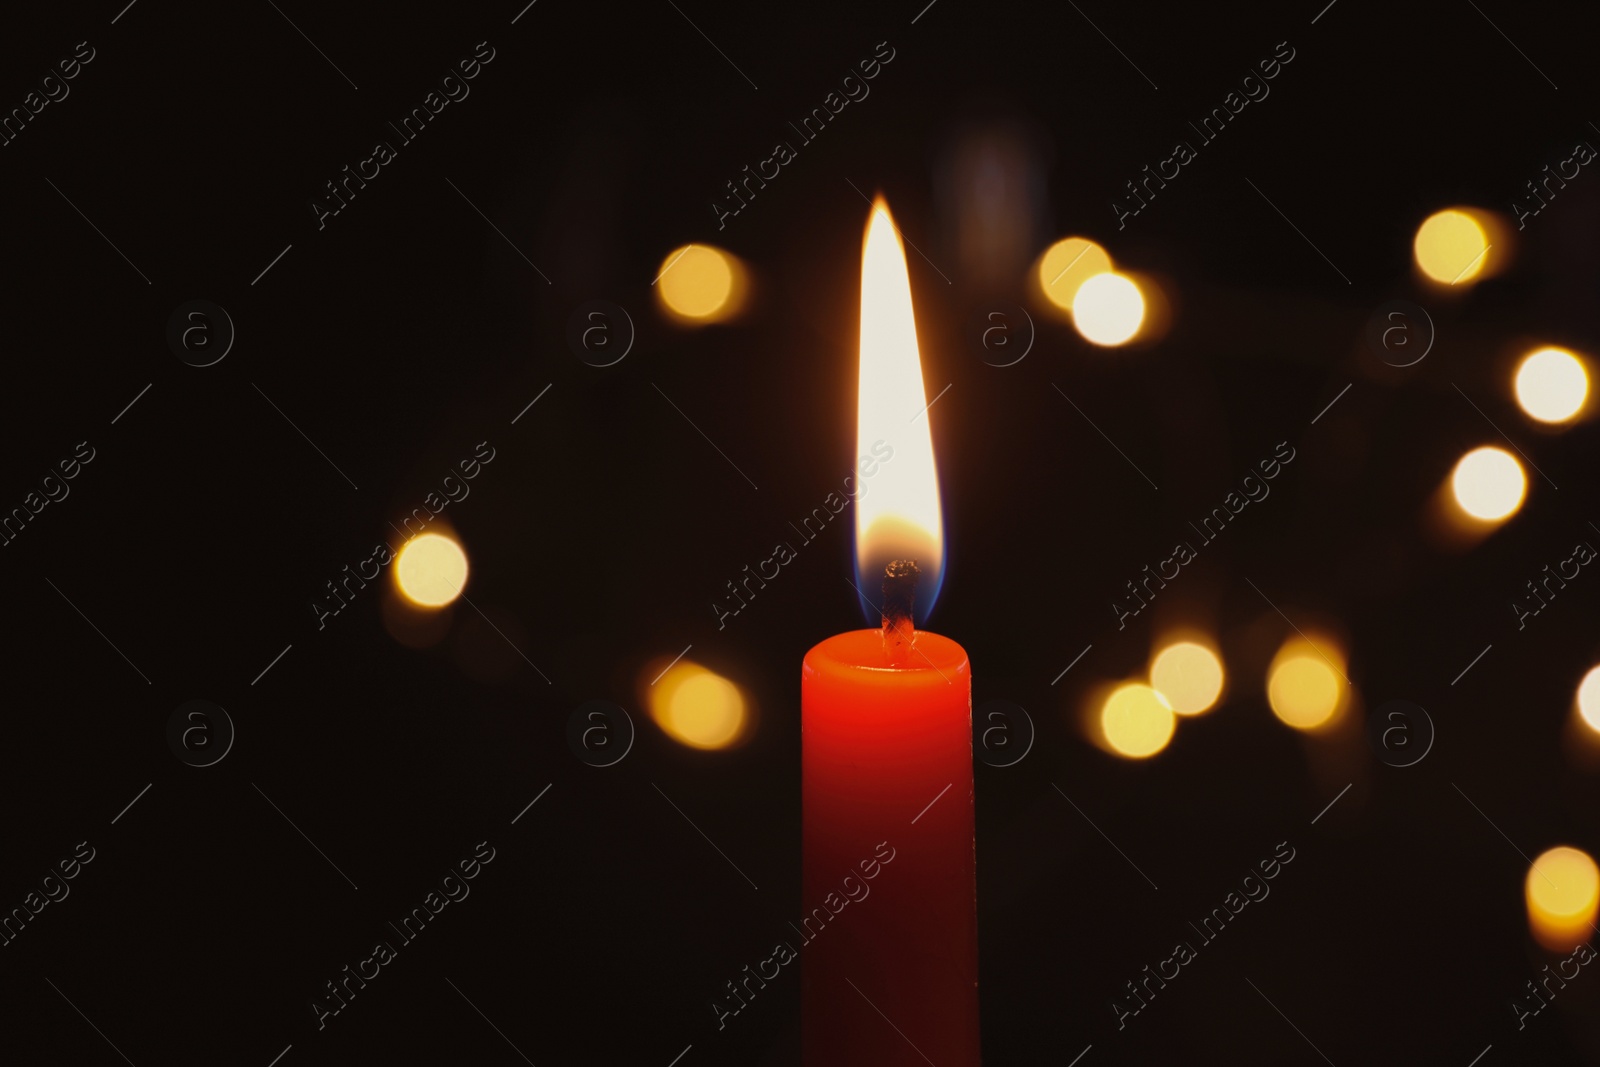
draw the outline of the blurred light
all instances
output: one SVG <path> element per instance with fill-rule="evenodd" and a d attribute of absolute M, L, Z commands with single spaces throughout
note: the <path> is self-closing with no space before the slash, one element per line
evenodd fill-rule
<path fill-rule="evenodd" d="M 426 533 L 413 538 L 402 547 L 394 565 L 396 581 L 400 591 L 413 602 L 424 607 L 439 607 L 449 604 L 460 596 L 468 575 L 468 563 L 464 552 L 456 541 L 442 534 Z"/>
<path fill-rule="evenodd" d="M 731 256 L 716 248 L 700 244 L 690 244 L 674 250 L 663 260 L 657 284 L 661 300 L 669 310 L 684 319 L 699 322 L 716 322 L 728 317 L 736 310 L 741 270 Z"/>
<path fill-rule="evenodd" d="M 1571 420 L 1584 406 L 1589 386 L 1588 377 L 1582 362 L 1570 352 L 1563 349 L 1550 347 L 1533 352 L 1521 362 L 1515 377 L 1515 390 L 1519 404 L 1528 415 L 1542 422 L 1561 423 Z"/>
<path fill-rule="evenodd" d="M 1224 677 L 1223 668 L 1219 658 L 1211 649 L 1194 642 L 1178 642 L 1162 650 L 1153 661 L 1150 674 L 1151 686 L 1164 697 L 1174 712 L 1180 715 L 1196 715 L 1212 707 L 1221 693 Z"/>
<path fill-rule="evenodd" d="M 726 748 L 740 740 L 745 732 L 747 720 L 745 701 L 740 689 L 727 679 L 691 661 L 680 660 L 667 669 L 647 691 L 647 701 L 650 714 L 659 727 L 673 739 L 689 747 L 707 750 Z"/>
<path fill-rule="evenodd" d="M 1477 277 L 1484 269 L 1490 245 L 1484 227 L 1470 215 L 1463 211 L 1451 209 L 1438 212 L 1428 217 L 1417 230 L 1414 242 L 1414 253 L 1417 265 L 1431 280 L 1447 284 L 1469 281 Z"/>
<path fill-rule="evenodd" d="M 1346 685 L 1339 662 L 1325 644 L 1317 645 L 1305 640 L 1295 640 L 1285 644 L 1276 656 L 1270 669 L 1267 689 L 1269 704 L 1275 715 L 1286 724 L 1299 730 L 1314 730 L 1329 723 L 1344 702 Z"/>
<path fill-rule="evenodd" d="M 1113 270 L 1111 258 L 1101 246 L 1085 238 L 1069 237 L 1054 243 L 1040 258 L 1037 268 L 1037 278 L 1042 291 L 1050 302 L 1062 310 L 1072 312 L 1074 299 L 1083 283 L 1090 278 Z"/>
<path fill-rule="evenodd" d="M 964 285 L 983 291 L 1011 287 L 1030 254 L 1041 217 L 1045 211 L 1046 185 L 1041 158 L 1042 138 L 1024 123 L 982 120 L 959 128 L 941 155 L 935 171 L 935 186 L 940 196 L 939 216 L 952 228 Z"/>
<path fill-rule="evenodd" d="M 1132 339 L 1138 332 L 1145 316 L 1145 301 L 1137 285 L 1127 276 L 1113 272 L 1103 272 L 1084 280 L 1079 286 L 1073 300 L 1074 323 L 1079 333 L 1089 342 L 1106 347 L 1120 345 Z"/>
<path fill-rule="evenodd" d="M 1600 732 L 1600 665 L 1588 671 L 1580 683 L 1577 693 L 1577 701 L 1580 714 L 1585 723 L 1596 732 Z"/>
<path fill-rule="evenodd" d="M 1470 451 L 1457 463 L 1452 476 L 1452 489 L 1458 505 L 1470 515 L 1480 520 L 1493 521 L 1508 517 L 1520 508 L 1526 489 L 1526 479 L 1521 466 L 1516 459 L 1502 449 L 1486 446 Z"/>
<path fill-rule="evenodd" d="M 1589 855 L 1576 848 L 1560 846 L 1546 851 L 1533 861 L 1525 881 L 1525 893 L 1531 931 L 1538 941 L 1552 951 L 1563 952 L 1589 940 L 1600 899 L 1600 870 Z"/>
<path fill-rule="evenodd" d="M 1165 748 L 1174 733 L 1176 720 L 1173 710 L 1161 693 L 1143 684 L 1131 683 L 1119 687 L 1110 694 L 1101 710 L 1100 723 L 1105 740 L 1117 754 L 1131 758 L 1145 758 L 1153 755 Z"/>

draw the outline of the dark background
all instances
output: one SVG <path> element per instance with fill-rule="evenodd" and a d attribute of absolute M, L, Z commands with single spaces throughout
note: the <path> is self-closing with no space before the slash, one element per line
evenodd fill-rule
<path fill-rule="evenodd" d="M 798 663 L 812 643 L 855 625 L 849 521 L 837 523 L 720 632 L 710 602 L 843 479 L 854 454 L 855 309 L 865 194 L 883 190 L 909 240 L 926 381 L 943 490 L 950 565 L 932 625 L 969 649 L 977 704 L 1003 697 L 1027 708 L 1039 738 L 1017 766 L 976 768 L 984 1057 L 993 1063 L 1160 1063 L 1469 1063 L 1600 1063 L 1600 977 L 1586 972 L 1520 1032 L 1509 1004 L 1547 961 L 1528 935 L 1521 887 L 1530 857 L 1560 842 L 1596 850 L 1595 773 L 1570 737 L 1572 691 L 1600 645 L 1587 572 L 1520 633 L 1508 605 L 1529 578 L 1591 539 L 1594 425 L 1542 433 L 1514 407 L 1509 362 L 1533 340 L 1595 350 L 1600 180 L 1586 170 L 1526 229 L 1509 272 L 1459 294 L 1420 286 L 1409 259 L 1415 226 L 1455 202 L 1507 211 L 1524 182 L 1596 137 L 1592 43 L 1571 9 L 1456 3 L 1292 5 L 981 5 L 962 0 L 886 5 L 572 4 L 522 3 L 353 8 L 115 1 L 5 18 L 0 104 L 9 109 L 81 39 L 98 55 L 0 156 L 8 365 L 0 507 L 10 510 L 83 439 L 97 457 L 0 555 L 8 608 L 1 907 L 87 839 L 97 857 L 0 955 L 8 1062 L 232 1062 L 447 1062 L 608 1063 L 798 1063 L 799 977 L 786 973 L 719 1033 L 709 1001 L 800 913 Z M 986 300 L 1025 302 L 1023 260 L 1009 292 L 966 276 L 939 176 L 963 135 L 998 127 L 1021 131 L 1039 160 L 1030 257 L 1069 232 L 1099 239 L 1122 266 L 1159 276 L 1175 313 L 1160 344 L 1099 351 L 1047 316 L 1025 361 L 996 369 L 968 339 Z M 458 604 L 442 644 L 416 652 L 384 631 L 377 583 L 319 632 L 309 602 L 485 439 L 497 456 L 444 517 L 471 555 L 473 611 Z M 1231 689 L 1154 760 L 1121 762 L 1083 740 L 1077 713 L 1094 687 L 1140 673 L 1166 623 L 1200 619 L 1221 641 Z M 637 703 L 640 673 L 692 643 L 691 658 L 745 686 L 761 713 L 751 743 L 730 752 L 691 752 L 663 736 Z M 1287 627 L 1286 616 L 1340 633 L 1356 698 L 1354 729 L 1329 739 L 1294 734 L 1266 709 L 1261 678 Z M 1502 442 L 1487 415 L 1537 464 L 1522 512 L 1471 547 L 1432 533 L 1429 503 L 1463 450 Z M 650 286 L 667 252 L 688 240 L 719 243 L 751 268 L 758 299 L 739 323 L 687 331 L 662 318 Z M 1261 501 L 1122 632 L 1109 601 L 1283 440 L 1298 454 Z M 1109 1002 L 1284 840 L 1298 853 L 1272 889 L 1120 1033 Z M 497 856 L 430 928 L 319 1033 L 308 1002 L 483 839 Z M 856 103 L 720 233 L 709 200 L 886 39 L 897 54 Z M 1283 40 L 1296 58 L 1123 232 L 1108 203 Z M 484 39 L 496 58 L 320 232 L 308 202 Z M 1374 759 L 1359 718 L 1393 697 L 1421 703 L 1438 730 L 1427 759 L 1401 770 Z M 1361 344 L 1368 316 L 1396 297 L 1427 307 L 1439 337 L 1425 362 L 1395 371 Z M 582 764 L 565 741 L 568 715 L 590 698 L 621 702 L 639 728 L 628 758 L 605 770 Z M 226 307 L 238 331 L 228 358 L 203 370 L 180 363 L 164 339 L 172 310 L 197 297 Z M 564 338 L 574 308 L 596 298 L 623 305 L 638 331 L 629 357 L 605 370 L 580 363 Z M 168 715 L 194 697 L 226 707 L 238 739 L 215 767 L 185 767 L 166 746 Z"/>

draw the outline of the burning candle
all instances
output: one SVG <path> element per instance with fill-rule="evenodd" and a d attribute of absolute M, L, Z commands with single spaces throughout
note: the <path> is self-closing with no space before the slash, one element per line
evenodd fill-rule
<path fill-rule="evenodd" d="M 954 640 L 916 629 L 917 616 L 926 617 L 942 578 L 943 552 L 938 488 L 904 250 L 881 197 L 870 215 L 863 251 L 857 451 L 865 457 L 875 443 L 891 446 L 891 459 L 856 498 L 858 590 L 881 620 L 881 627 L 838 634 L 810 649 L 802 668 L 803 828 L 802 1006 L 804 1062 L 815 1067 L 935 1062 L 944 1067 L 980 1063 L 970 678 L 967 654 Z"/>

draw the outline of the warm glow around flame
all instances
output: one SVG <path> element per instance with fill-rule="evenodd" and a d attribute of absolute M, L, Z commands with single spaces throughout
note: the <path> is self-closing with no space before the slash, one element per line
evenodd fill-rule
<path fill-rule="evenodd" d="M 873 445 L 881 441 L 894 450 L 873 476 L 860 479 L 856 503 L 856 558 L 859 588 L 876 606 L 885 565 L 896 559 L 914 559 L 921 570 L 914 613 L 919 622 L 927 617 L 942 580 L 944 551 L 937 472 L 931 440 L 929 403 L 924 387 L 905 252 L 882 197 L 874 202 L 865 235 L 862 261 L 857 456 L 874 455 Z"/>

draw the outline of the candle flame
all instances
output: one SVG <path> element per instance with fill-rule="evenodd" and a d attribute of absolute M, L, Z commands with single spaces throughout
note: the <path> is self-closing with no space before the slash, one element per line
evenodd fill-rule
<path fill-rule="evenodd" d="M 882 196 L 873 203 L 864 238 L 862 265 L 857 447 L 863 461 L 856 496 L 856 563 L 858 588 L 868 602 L 862 608 L 876 624 L 885 566 L 895 559 L 916 560 L 922 575 L 917 593 L 915 615 L 919 622 L 927 617 L 942 583 L 944 564 L 943 534 L 937 470 L 932 447 L 929 404 L 924 387 L 905 251 Z M 875 457 L 882 465 L 867 466 L 866 457 Z"/>

